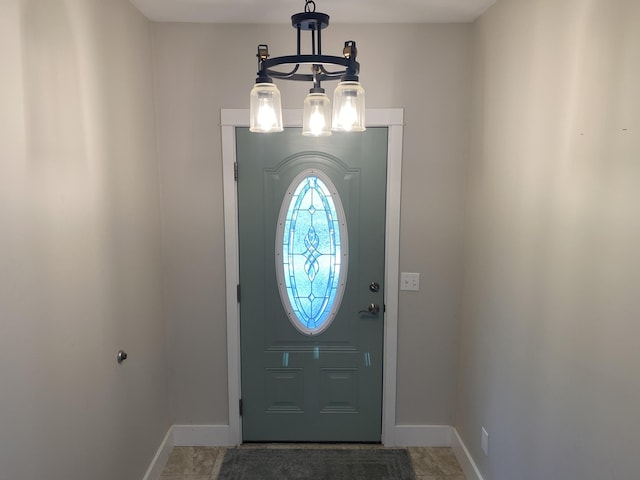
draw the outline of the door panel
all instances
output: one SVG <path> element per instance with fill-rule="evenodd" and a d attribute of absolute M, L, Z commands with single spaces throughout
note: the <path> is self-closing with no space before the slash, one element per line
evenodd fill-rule
<path fill-rule="evenodd" d="M 284 132 L 272 135 L 252 134 L 245 128 L 237 128 L 236 133 L 238 168 L 238 198 L 241 301 L 240 306 L 243 441 L 381 441 L 383 338 L 384 260 L 387 128 L 372 128 L 362 133 L 337 135 L 326 138 L 304 138 L 298 129 L 287 128 Z M 293 180 L 304 170 L 318 169 L 331 180 L 340 195 L 347 223 L 349 256 L 346 283 L 342 304 L 332 324 L 319 335 L 304 335 L 293 326 L 283 306 L 278 289 L 275 264 L 276 232 L 281 205 Z M 373 303 L 380 305 L 381 311 L 374 315 L 367 312 L 367 306 Z M 377 292 L 368 288 L 372 281 L 381 285 Z"/>

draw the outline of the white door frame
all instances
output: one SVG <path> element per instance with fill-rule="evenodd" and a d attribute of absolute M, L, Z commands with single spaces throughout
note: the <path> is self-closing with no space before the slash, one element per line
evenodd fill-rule
<path fill-rule="evenodd" d="M 386 445 L 395 445 L 398 434 L 396 423 L 396 399 L 399 263 L 399 249 L 402 154 L 404 109 L 370 109 L 366 111 L 367 127 L 388 127 L 387 186 L 385 250 L 385 289 L 384 338 L 382 443 Z M 229 423 L 228 439 L 231 444 L 242 443 L 241 419 L 239 415 L 239 400 L 241 396 L 240 344 L 239 320 L 240 316 L 239 305 L 237 301 L 237 287 L 239 279 L 237 187 L 234 177 L 234 166 L 236 159 L 235 127 L 249 127 L 249 111 L 245 109 L 222 109 L 221 114 L 223 176 L 225 239 L 226 292 Z M 302 127 L 302 110 L 283 110 L 283 120 L 285 127 Z"/>

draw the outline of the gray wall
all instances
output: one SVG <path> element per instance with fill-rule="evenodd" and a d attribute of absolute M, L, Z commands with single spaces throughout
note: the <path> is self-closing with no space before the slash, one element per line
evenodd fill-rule
<path fill-rule="evenodd" d="M 366 89 L 368 107 L 405 107 L 405 126 L 400 269 L 421 272 L 421 292 L 400 294 L 398 392 L 397 419 L 399 424 L 452 424 L 456 373 L 459 293 L 461 276 L 461 231 L 470 116 L 471 25 L 408 25 L 356 26 L 332 25 L 323 36 L 323 51 L 338 55 L 345 40 L 356 39 L 362 68 L 361 81 Z M 174 422 L 184 424 L 227 424 L 227 400 L 223 212 L 219 115 L 220 108 L 248 108 L 248 95 L 256 76 L 256 45 L 267 42 L 273 55 L 293 54 L 295 31 L 288 25 L 231 25 L 153 24 L 154 54 L 166 269 L 164 294 L 170 361 L 170 397 Z M 285 108 L 301 108 L 308 86 L 279 82 Z"/>
<path fill-rule="evenodd" d="M 141 479 L 169 426 L 163 320 L 161 314 L 160 226 L 149 23 L 126 0 L 3 0 L 0 4 L 0 290 L 0 477 L 4 480 L 64 479 L 123 480 Z M 127 349 L 131 358 L 120 367 L 114 359 L 118 348 Z"/>
<path fill-rule="evenodd" d="M 474 105 L 469 183 L 470 198 L 466 250 L 461 342 L 460 377 L 456 424 L 487 480 L 592 480 L 640 478 L 637 456 L 640 443 L 640 326 L 638 308 L 640 293 L 640 104 L 640 2 L 629 0 L 537 0 L 499 1 L 474 26 Z M 479 446 L 482 424 L 490 434 L 489 456 L 485 458 Z"/>

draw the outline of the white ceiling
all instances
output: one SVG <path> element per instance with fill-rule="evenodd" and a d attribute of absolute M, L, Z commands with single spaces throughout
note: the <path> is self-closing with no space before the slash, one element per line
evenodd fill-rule
<path fill-rule="evenodd" d="M 497 0 L 316 0 L 317 11 L 330 14 L 332 23 L 417 23 L 472 22 Z M 155 21 L 197 22 L 210 23 L 288 23 L 292 14 L 304 11 L 304 0 L 130 0 L 148 19 Z"/>

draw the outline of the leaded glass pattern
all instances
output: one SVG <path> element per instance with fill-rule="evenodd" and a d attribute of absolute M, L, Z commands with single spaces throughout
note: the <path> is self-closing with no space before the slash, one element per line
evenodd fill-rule
<path fill-rule="evenodd" d="M 281 299 L 291 322 L 302 333 L 310 335 L 321 333 L 329 326 L 339 309 L 346 281 L 347 265 L 347 232 L 342 203 L 332 182 L 326 175 L 316 170 L 307 170 L 296 177 L 288 189 L 280 211 L 276 242 L 276 268 Z"/>

